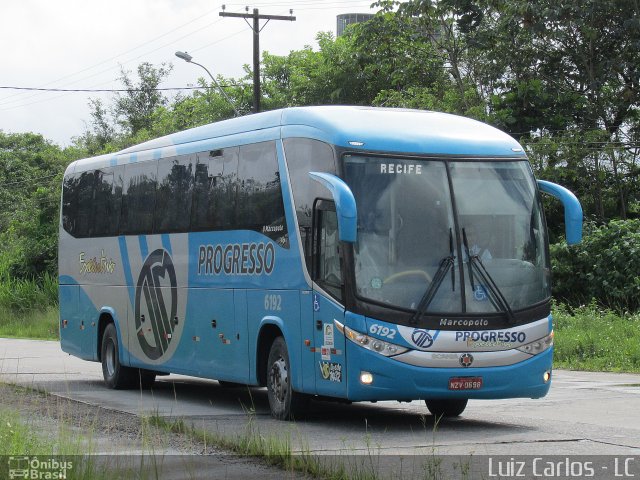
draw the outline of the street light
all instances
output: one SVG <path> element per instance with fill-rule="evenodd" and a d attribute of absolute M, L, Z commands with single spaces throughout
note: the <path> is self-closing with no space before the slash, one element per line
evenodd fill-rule
<path fill-rule="evenodd" d="M 175 54 L 177 57 L 185 61 L 199 66 L 205 70 L 211 78 L 214 84 L 223 96 L 229 103 L 232 107 L 237 117 L 241 115 L 236 108 L 234 104 L 225 92 L 220 86 L 214 77 L 211 73 L 205 66 L 191 60 L 193 57 L 186 52 L 176 51 Z"/>

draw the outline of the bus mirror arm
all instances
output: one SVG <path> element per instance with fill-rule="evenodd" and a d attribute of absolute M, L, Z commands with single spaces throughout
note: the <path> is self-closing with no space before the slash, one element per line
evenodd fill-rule
<path fill-rule="evenodd" d="M 548 181 L 538 180 L 538 186 L 541 192 L 549 194 L 559 199 L 563 204 L 564 208 L 565 224 L 566 240 L 569 245 L 580 243 L 582 239 L 582 227 L 583 213 L 581 205 L 576 196 L 569 190 L 562 186 Z"/>
<path fill-rule="evenodd" d="M 341 179 L 334 175 L 321 172 L 309 172 L 309 176 L 314 180 L 320 183 L 328 189 L 331 193 L 336 206 L 336 212 L 338 221 L 339 239 L 344 242 L 355 243 L 357 236 L 357 211 L 355 198 L 348 185 Z"/>

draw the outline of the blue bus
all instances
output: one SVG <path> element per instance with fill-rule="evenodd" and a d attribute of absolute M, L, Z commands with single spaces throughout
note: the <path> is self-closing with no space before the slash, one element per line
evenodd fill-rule
<path fill-rule="evenodd" d="M 460 416 L 470 399 L 544 397 L 552 377 L 553 333 L 548 239 L 540 192 L 558 197 L 564 204 L 567 242 L 580 241 L 582 212 L 576 197 L 562 186 L 535 180 L 524 150 L 512 137 L 483 123 L 452 115 L 425 111 L 339 106 L 283 109 L 227 120 L 162 137 L 112 154 L 76 161 L 67 168 L 63 182 L 59 251 L 60 338 L 63 351 L 87 360 L 101 362 L 106 386 L 116 389 L 150 387 L 157 376 L 175 373 L 213 379 L 222 383 L 267 387 L 272 416 L 284 420 L 303 413 L 311 398 L 363 401 L 423 399 L 432 415 Z"/>

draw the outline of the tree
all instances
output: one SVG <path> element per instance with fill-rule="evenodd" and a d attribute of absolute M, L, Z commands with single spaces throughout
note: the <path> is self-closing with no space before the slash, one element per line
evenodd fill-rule
<path fill-rule="evenodd" d="M 141 130 L 150 130 L 153 124 L 154 114 L 158 108 L 167 104 L 168 100 L 158 89 L 159 85 L 169 74 L 173 67 L 169 64 L 162 64 L 157 68 L 148 62 L 144 62 L 137 66 L 138 81 L 136 84 L 130 77 L 130 72 L 122 71 L 119 79 L 127 90 L 124 94 L 117 93 L 115 99 L 113 107 L 113 113 L 116 120 L 126 134 L 133 136 L 137 135 Z"/>
<path fill-rule="evenodd" d="M 69 160 L 65 153 L 56 146 L 39 135 L 30 133 L 16 134 L 5 134 L 0 131 L 0 273 L 7 272 L 15 278 L 36 278 L 45 272 L 54 273 L 57 267 L 57 233 L 60 186 L 63 172 Z"/>
<path fill-rule="evenodd" d="M 531 156 L 537 158 L 534 164 L 549 175 L 553 166 L 539 163 L 541 159 L 570 154 L 563 162 L 555 161 L 555 168 L 571 169 L 579 190 L 586 192 L 588 209 L 602 221 L 613 216 L 627 217 L 628 203 L 636 204 L 631 192 L 636 192 L 637 174 L 637 143 L 638 117 L 640 110 L 640 48 L 640 6 L 636 0 L 589 0 L 577 3 L 570 0 L 492 0 L 481 2 L 474 0 L 415 0 L 403 3 L 386 0 L 377 3 L 385 11 L 397 10 L 397 15 L 415 21 L 445 55 L 447 68 L 462 97 L 451 106 L 461 113 L 487 121 L 504 130 L 528 145 Z M 413 86 L 410 97 L 414 106 L 419 96 L 428 104 L 434 101 L 429 93 Z M 539 146 L 556 145 L 558 149 L 554 155 L 544 149 L 539 156 L 535 150 Z M 478 99 L 476 107 L 470 109 L 466 98 Z"/>

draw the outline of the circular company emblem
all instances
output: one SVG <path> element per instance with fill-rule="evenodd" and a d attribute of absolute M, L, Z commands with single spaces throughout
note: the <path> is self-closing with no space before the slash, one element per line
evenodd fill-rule
<path fill-rule="evenodd" d="M 470 367 L 473 362 L 473 357 L 470 353 L 466 353 L 462 355 L 461 355 L 459 359 L 459 363 L 464 367 Z"/>
<path fill-rule="evenodd" d="M 421 329 L 417 329 L 413 331 L 411 338 L 413 342 L 417 347 L 422 348 L 429 348 L 433 343 L 433 338 L 429 332 Z"/>
<path fill-rule="evenodd" d="M 177 309 L 177 288 L 175 271 L 171 257 L 165 249 L 157 249 L 150 254 L 145 261 L 138 278 L 135 296 L 135 322 L 137 337 L 142 350 L 149 359 L 155 360 L 160 358 L 167 350 L 172 339 Z"/>

